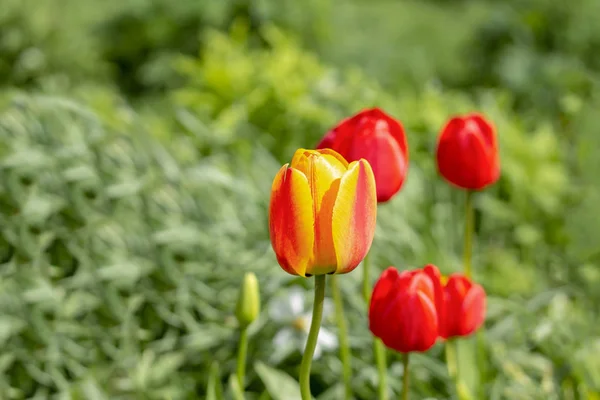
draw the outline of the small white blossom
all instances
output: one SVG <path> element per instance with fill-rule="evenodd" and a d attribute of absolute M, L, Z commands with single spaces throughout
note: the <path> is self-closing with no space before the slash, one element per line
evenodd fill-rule
<path fill-rule="evenodd" d="M 277 363 L 295 350 L 304 351 L 306 344 L 312 319 L 312 307 L 306 307 L 306 296 L 307 292 L 298 287 L 292 287 L 283 295 L 270 301 L 269 314 L 273 321 L 284 326 L 276 333 L 273 341 L 275 350 L 272 356 L 272 361 Z M 321 326 L 313 358 L 316 359 L 320 357 L 323 351 L 332 350 L 338 348 L 338 339 L 336 335 L 326 328 Z M 330 299 L 325 298 L 323 306 L 323 316 L 322 325 L 329 316 L 333 314 L 333 305 Z"/>

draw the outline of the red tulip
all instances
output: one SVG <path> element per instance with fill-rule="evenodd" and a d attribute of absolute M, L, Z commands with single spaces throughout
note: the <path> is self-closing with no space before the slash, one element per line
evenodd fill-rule
<path fill-rule="evenodd" d="M 289 274 L 304 276 L 350 272 L 358 265 L 369 251 L 375 232 L 377 206 L 374 176 L 368 162 L 361 160 L 348 164 L 344 158 L 331 149 L 315 150 L 298 149 L 290 164 L 283 165 L 273 181 L 269 211 L 270 239 L 279 264 Z"/>
<path fill-rule="evenodd" d="M 479 328 L 483 323 L 485 318 L 486 304 L 486 295 L 484 289 L 478 284 L 473 283 L 466 277 L 461 274 L 452 274 L 443 287 L 443 308 L 438 308 L 439 324 L 439 335 L 444 339 L 459 336 L 468 336 Z"/>
<path fill-rule="evenodd" d="M 438 321 L 436 301 L 442 299 L 439 270 L 434 266 L 429 265 L 424 268 L 400 273 L 393 267 L 387 268 L 380 277 L 374 288 L 370 304 L 369 315 L 370 330 L 375 336 L 380 338 L 386 346 L 399 352 L 426 351 L 434 345 L 438 336 Z M 442 304 L 438 302 L 438 307 Z"/>
<path fill-rule="evenodd" d="M 388 115 L 378 108 L 373 108 L 362 111 L 350 118 L 343 120 L 334 128 L 328 132 L 317 146 L 318 149 L 331 148 L 339 153 L 350 162 L 363 158 L 369 162 L 373 170 L 375 178 L 378 202 L 385 202 L 391 199 L 401 188 L 406 176 L 408 165 L 408 152 L 405 134 L 401 123 Z"/>
<path fill-rule="evenodd" d="M 455 117 L 450 120 L 443 129 L 438 141 L 437 150 L 437 164 L 439 173 L 450 183 L 465 189 L 480 190 L 496 182 L 500 174 L 500 166 L 497 141 L 494 126 L 481 115 L 477 114 L 470 114 L 463 117 Z"/>

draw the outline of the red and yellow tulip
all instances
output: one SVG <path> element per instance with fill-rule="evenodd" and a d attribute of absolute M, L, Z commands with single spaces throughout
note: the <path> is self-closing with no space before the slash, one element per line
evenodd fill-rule
<path fill-rule="evenodd" d="M 369 251 L 374 235 L 376 223 L 377 199 L 374 176 L 370 164 L 364 159 L 348 163 L 341 155 L 331 149 L 312 150 L 298 149 L 290 164 L 285 164 L 278 172 L 273 183 L 269 211 L 270 236 L 273 249 L 282 268 L 287 272 L 294 275 L 307 276 L 334 273 L 342 274 L 352 271 L 363 259 Z"/>

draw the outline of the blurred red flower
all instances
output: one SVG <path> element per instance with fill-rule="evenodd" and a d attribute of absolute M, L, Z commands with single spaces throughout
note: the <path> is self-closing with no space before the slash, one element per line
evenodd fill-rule
<path fill-rule="evenodd" d="M 480 190 L 496 182 L 500 174 L 500 166 L 497 140 L 494 126 L 481 115 L 473 113 L 468 115 L 455 117 L 449 120 L 441 132 L 438 142 L 436 155 L 438 171 L 447 181 L 456 186 L 465 189 Z"/>
<path fill-rule="evenodd" d="M 404 130 L 400 122 L 396 120 L 378 108 L 364 110 L 353 116 L 342 121 L 335 127 L 328 132 L 317 146 L 318 149 L 330 148 L 341 154 L 349 162 L 356 161 L 364 158 L 370 163 L 375 177 L 378 203 L 385 202 L 391 199 L 401 188 L 405 180 L 408 167 L 408 148 Z"/>

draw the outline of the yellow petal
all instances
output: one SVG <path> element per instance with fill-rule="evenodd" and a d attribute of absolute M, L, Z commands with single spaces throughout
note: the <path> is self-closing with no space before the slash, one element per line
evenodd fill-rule
<path fill-rule="evenodd" d="M 373 172 L 367 160 L 362 159 L 350 164 L 347 172 L 342 176 L 332 215 L 332 233 L 337 261 L 336 273 L 346 273 L 351 271 L 361 262 L 368 252 L 372 243 L 375 231 L 377 207 L 377 202 L 375 182 Z"/>
<path fill-rule="evenodd" d="M 314 231 L 314 220 L 311 193 L 307 178 L 301 172 L 289 167 L 287 163 L 280 170 L 273 181 L 269 211 L 269 222 L 271 243 L 280 265 L 287 273 L 305 276 L 308 265 L 313 256 L 313 251 L 315 238 Z"/>
<path fill-rule="evenodd" d="M 313 275 L 323 274 L 336 271 L 337 260 L 332 235 L 332 217 L 334 204 L 336 199 L 341 177 L 347 170 L 347 163 L 343 157 L 331 149 L 313 150 L 299 149 L 294 156 L 291 165 L 301 171 L 306 175 L 311 192 L 313 204 L 313 210 L 315 217 L 314 237 L 315 239 L 313 252 L 314 256 L 306 273 Z"/>
<path fill-rule="evenodd" d="M 315 215 L 319 214 L 322 200 L 334 181 L 340 178 L 347 171 L 347 163 L 339 154 L 330 149 L 318 150 L 312 150 L 300 149 L 296 151 L 291 163 L 291 167 L 300 171 L 307 177 L 309 186 L 310 186 L 315 208 Z"/>

